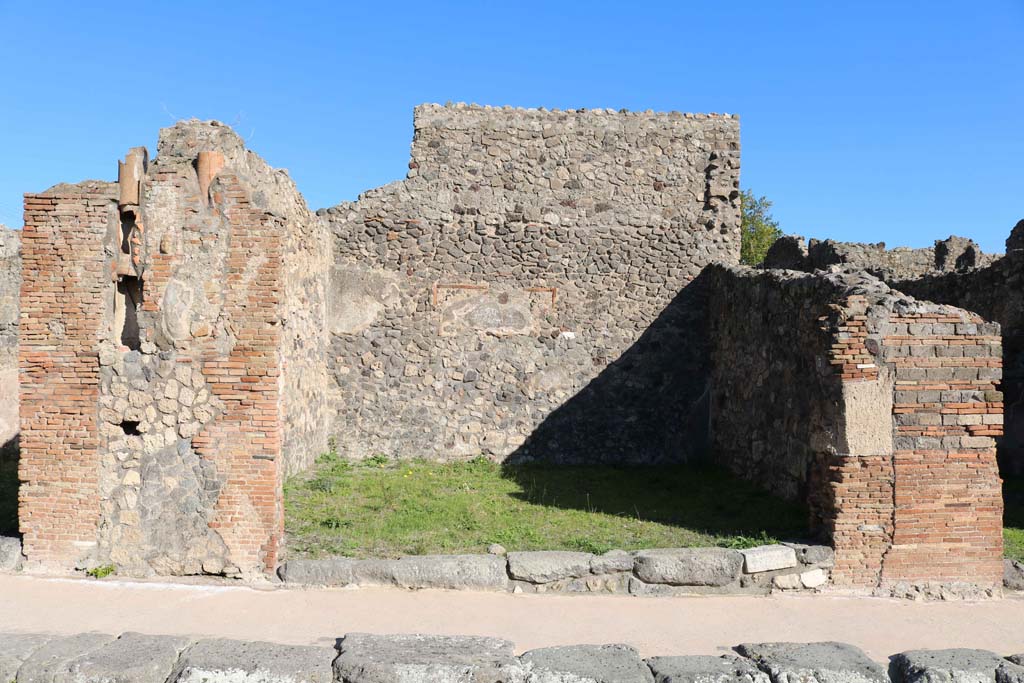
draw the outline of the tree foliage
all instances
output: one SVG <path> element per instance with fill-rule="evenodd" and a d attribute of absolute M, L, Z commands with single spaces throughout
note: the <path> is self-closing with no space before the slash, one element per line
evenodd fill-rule
<path fill-rule="evenodd" d="M 756 197 L 750 189 L 741 191 L 741 263 L 746 265 L 755 266 L 763 262 L 769 248 L 783 233 L 778 223 L 770 213 L 772 202 L 765 197 Z"/>

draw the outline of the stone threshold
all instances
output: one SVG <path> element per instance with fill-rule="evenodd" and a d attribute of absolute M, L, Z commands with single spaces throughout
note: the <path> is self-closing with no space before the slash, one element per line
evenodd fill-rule
<path fill-rule="evenodd" d="M 332 647 L 283 645 L 265 642 L 152 635 L 130 632 L 116 636 L 88 632 L 64 637 L 41 634 L 0 634 L 0 681 L 22 683 L 49 680 L 82 683 L 197 683 L 216 681 L 242 683 L 381 683 L 388 681 L 414 682 L 535 683 L 775 683 L 782 681 L 844 681 L 850 683 L 928 683 L 932 681 L 971 681 L 977 683 L 1019 683 L 1024 680 L 1024 655 L 1000 656 L 989 651 L 972 649 L 916 650 L 893 655 L 887 668 L 871 660 L 860 648 L 837 642 L 740 644 L 734 648 L 737 655 L 705 656 L 659 656 L 642 659 L 636 649 L 625 644 L 579 645 L 539 648 L 515 656 L 513 643 L 497 638 L 469 636 L 347 634 Z"/>
<path fill-rule="evenodd" d="M 717 548 L 650 549 L 631 552 L 615 550 L 599 555 L 581 552 L 559 551 L 507 552 L 496 546 L 490 554 L 404 556 L 399 559 L 358 559 L 343 557 L 289 560 L 280 566 L 277 574 L 286 584 L 328 586 L 395 586 L 408 589 L 439 588 L 445 589 L 506 591 L 516 593 L 596 593 L 659 596 L 706 594 L 768 594 L 774 591 L 818 591 L 829 583 L 834 554 L 830 546 L 779 544 L 740 550 Z"/>

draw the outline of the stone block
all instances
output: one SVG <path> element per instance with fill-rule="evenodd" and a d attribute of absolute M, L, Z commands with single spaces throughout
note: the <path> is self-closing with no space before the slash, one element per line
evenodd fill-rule
<path fill-rule="evenodd" d="M 763 671 L 767 672 L 774 683 L 890 683 L 886 672 L 880 665 L 868 658 L 864 652 L 854 646 L 833 642 L 812 643 L 778 643 L 744 644 L 736 648 L 740 654 L 749 658 Z"/>
<path fill-rule="evenodd" d="M 799 575 L 800 582 L 804 588 L 811 589 L 818 588 L 825 585 L 828 581 L 828 575 L 822 568 L 816 568 L 811 570 L 804 572 Z"/>
<path fill-rule="evenodd" d="M 337 653 L 333 648 L 310 646 L 291 646 L 260 642 L 241 641 L 225 639 L 208 639 L 197 642 L 182 653 L 177 666 L 169 679 L 169 683 L 331 683 L 333 679 L 332 663 Z"/>
<path fill-rule="evenodd" d="M 535 552 L 508 552 L 508 570 L 512 578 L 537 583 L 544 583 L 564 579 L 581 577 L 590 573 L 591 562 L 594 558 L 593 554 L 578 552 L 556 551 L 539 551 Z"/>
<path fill-rule="evenodd" d="M 57 672 L 53 678 L 54 683 L 165 683 L 176 666 L 180 654 L 193 640 L 187 637 L 157 636 L 138 633 L 125 633 L 113 641 L 94 651 L 68 662 L 63 670 Z"/>
<path fill-rule="evenodd" d="M 333 665 L 337 680 L 348 683 L 459 683 L 471 681 L 475 683 L 494 683 L 523 680 L 522 667 L 513 654 L 513 647 L 510 642 L 493 638 L 460 636 L 405 635 L 377 635 L 356 633 L 345 635 L 340 644 L 340 653 Z"/>
<path fill-rule="evenodd" d="M 1024 591 L 1024 564 L 1018 561 L 1006 558 L 1004 561 L 1004 579 L 1003 584 L 1005 588 L 1018 591 Z"/>
<path fill-rule="evenodd" d="M 634 556 L 634 572 L 639 579 L 647 583 L 695 586 L 724 586 L 738 579 L 744 560 L 743 555 L 736 551 L 716 548 L 668 549 L 641 551 Z"/>
<path fill-rule="evenodd" d="M 39 647 L 23 662 L 18 671 L 17 678 L 18 683 L 54 683 L 57 675 L 64 671 L 69 662 L 95 651 L 114 640 L 113 636 L 94 633 L 83 633 L 71 636 L 55 638 Z"/>
<path fill-rule="evenodd" d="M 40 634 L 4 634 L 0 639 L 0 682 L 7 683 L 15 680 L 18 670 L 25 661 L 35 652 L 55 638 L 55 636 Z"/>
<path fill-rule="evenodd" d="M 632 554 L 621 550 L 612 550 L 600 555 L 595 556 L 591 559 L 590 566 L 590 572 L 595 575 L 615 573 L 616 572 L 628 572 L 632 571 L 634 560 Z"/>
<path fill-rule="evenodd" d="M 653 683 L 654 679 L 650 669 L 640 658 L 636 650 L 628 645 L 614 644 L 610 645 L 581 645 L 545 648 L 528 651 L 519 658 L 528 671 L 527 683 Z"/>
<path fill-rule="evenodd" d="M 986 650 L 960 648 L 937 650 L 917 650 L 900 653 L 891 658 L 891 668 L 894 683 L 1006 683 L 1024 683 L 1024 667 Z"/>
<path fill-rule="evenodd" d="M 358 561 L 350 558 L 343 558 L 333 557 L 324 559 L 298 559 L 290 560 L 280 566 L 277 571 L 279 578 L 287 583 L 310 585 L 339 586 L 345 586 L 353 583 L 353 565 Z"/>
<path fill-rule="evenodd" d="M 22 547 L 20 539 L 13 537 L 0 537 L 0 571 L 15 571 L 21 568 L 23 558 L 22 555 Z"/>
<path fill-rule="evenodd" d="M 735 656 L 725 655 L 723 656 L 678 656 L 654 657 L 646 660 L 657 683 L 769 683 L 769 677 L 748 660 Z"/>
<path fill-rule="evenodd" d="M 750 574 L 790 568 L 797 566 L 797 555 L 793 548 L 782 545 L 766 545 L 740 551 L 744 558 L 744 572 Z"/>
<path fill-rule="evenodd" d="M 504 590 L 508 588 L 508 577 L 505 557 L 483 554 L 481 555 L 433 555 L 404 557 L 394 564 L 393 573 L 395 583 L 404 588 L 430 588 L 496 590 Z"/>

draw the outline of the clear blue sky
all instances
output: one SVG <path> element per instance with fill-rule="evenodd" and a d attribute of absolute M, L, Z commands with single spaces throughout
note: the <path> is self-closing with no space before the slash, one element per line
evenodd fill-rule
<path fill-rule="evenodd" d="M 742 184 L 771 199 L 784 230 L 818 237 L 922 246 L 953 233 L 974 237 L 988 251 L 1002 251 L 1007 230 L 1024 215 L 1024 0 L 881 2 L 654 1 L 650 2 L 283 2 L 60 2 L 0 0 L 0 222 L 21 226 L 21 194 L 64 181 L 116 177 L 116 161 L 130 146 L 144 144 L 154 151 L 157 129 L 183 117 L 216 118 L 233 125 L 272 165 L 288 168 L 313 208 L 328 206 L 405 175 L 416 103 L 455 101 L 551 108 L 595 107 L 741 113 L 743 143 Z"/>

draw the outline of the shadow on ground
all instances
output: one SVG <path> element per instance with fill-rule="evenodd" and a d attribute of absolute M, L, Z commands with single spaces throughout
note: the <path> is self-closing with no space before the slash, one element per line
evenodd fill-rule
<path fill-rule="evenodd" d="M 17 436 L 0 449 L 0 536 L 17 536 L 19 531 L 18 526 L 18 455 Z"/>

